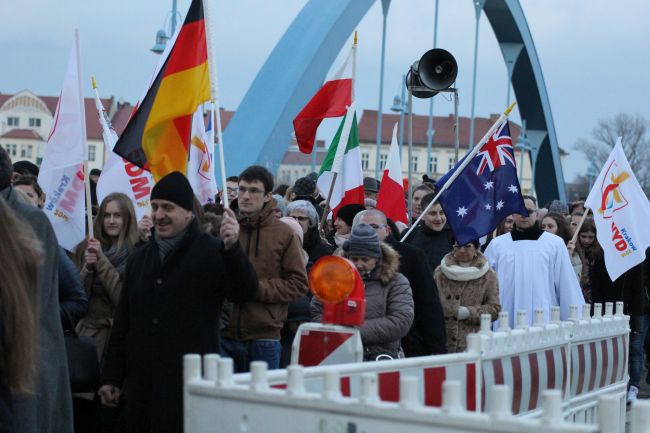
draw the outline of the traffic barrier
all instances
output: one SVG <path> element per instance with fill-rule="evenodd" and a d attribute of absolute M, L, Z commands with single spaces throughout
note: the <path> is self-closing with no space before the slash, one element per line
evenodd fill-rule
<path fill-rule="evenodd" d="M 627 379 L 627 353 L 630 318 L 622 314 L 623 303 L 617 303 L 617 311 L 614 315 L 612 305 L 608 303 L 603 316 L 601 306 L 596 305 L 593 318 L 589 316 L 590 306 L 583 306 L 583 319 L 577 320 L 577 306 L 570 309 L 570 321 L 564 322 L 559 321 L 559 308 L 554 307 L 551 312 L 551 323 L 543 324 L 543 310 L 536 310 L 533 325 L 529 327 L 525 311 L 518 312 L 515 329 L 508 328 L 507 312 L 500 313 L 500 329 L 492 332 L 489 314 L 482 317 L 481 332 L 468 336 L 468 350 L 463 353 L 431 356 L 378 362 L 356 363 L 311 367 L 304 370 L 304 387 L 308 392 L 321 393 L 326 389 L 326 382 L 336 375 L 343 396 L 358 398 L 363 388 L 363 374 L 377 373 L 378 393 L 381 402 L 399 402 L 401 379 L 414 378 L 418 399 L 426 406 L 441 407 L 444 381 L 455 380 L 461 383 L 460 397 L 464 410 L 490 412 L 492 400 L 486 399 L 486 393 L 495 385 L 507 385 L 512 392 L 510 411 L 517 417 L 532 418 L 540 416 L 542 409 L 542 396 L 546 390 L 560 390 L 564 417 L 578 423 L 596 423 L 598 398 L 604 395 L 613 395 L 619 400 L 619 413 L 624 414 Z M 271 387 L 284 388 L 288 382 L 288 370 L 269 371 L 266 378 Z M 234 375 L 233 383 L 246 386 L 251 383 L 252 373 Z"/>
<path fill-rule="evenodd" d="M 378 374 L 365 372 L 361 378 L 361 388 L 357 397 L 347 397 L 342 394 L 339 377 L 336 371 L 329 369 L 325 375 L 323 391 L 316 393 L 307 390 L 305 379 L 308 369 L 294 364 L 287 368 L 287 389 L 277 389 L 270 386 L 272 372 L 268 372 L 264 362 L 252 362 L 249 384 L 245 385 L 237 382 L 231 359 L 220 359 L 215 355 L 186 355 L 184 359 L 184 433 L 201 433 L 209 431 L 260 433 L 328 432 L 369 433 L 385 433 L 399 431 L 418 433 L 600 433 L 624 432 L 618 428 L 623 422 L 616 396 L 602 396 L 600 400 L 598 424 L 575 424 L 564 419 L 562 390 L 547 390 L 542 393 L 540 416 L 534 419 L 512 416 L 511 390 L 505 385 L 495 385 L 489 390 L 491 406 L 488 412 L 466 411 L 461 396 L 462 384 L 458 381 L 443 381 L 441 407 L 424 406 L 419 396 L 417 378 L 401 377 L 399 385 L 399 397 L 397 402 L 386 402 L 381 400 Z M 630 433 L 650 433 L 650 402 L 637 401 L 632 405 Z"/>

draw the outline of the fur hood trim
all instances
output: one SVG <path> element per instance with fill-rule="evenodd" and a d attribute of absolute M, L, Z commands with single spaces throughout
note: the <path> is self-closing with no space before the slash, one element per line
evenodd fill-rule
<path fill-rule="evenodd" d="M 372 279 L 378 279 L 382 285 L 387 285 L 395 276 L 398 273 L 400 257 L 398 253 L 390 246 L 383 242 L 381 244 L 382 258 L 375 269 L 372 274 Z M 334 255 L 344 257 L 344 252 L 340 247 L 332 254 Z M 379 275 L 376 275 L 378 271 Z"/>

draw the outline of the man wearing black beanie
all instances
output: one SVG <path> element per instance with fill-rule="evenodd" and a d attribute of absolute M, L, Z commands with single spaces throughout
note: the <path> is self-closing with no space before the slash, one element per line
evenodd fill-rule
<path fill-rule="evenodd" d="M 239 303 L 254 299 L 258 288 L 258 278 L 255 270 L 239 245 L 239 225 L 233 211 L 225 209 L 219 239 L 201 231 L 192 211 L 194 195 L 187 178 L 179 172 L 173 172 L 164 177 L 154 186 L 151 196 L 152 217 L 155 230 L 151 241 L 133 252 L 127 262 L 120 299 L 114 317 L 113 327 L 104 361 L 101 386 L 99 393 L 103 404 L 114 407 L 119 403 L 123 386 L 127 395 L 127 432 L 182 432 L 182 357 L 188 353 L 216 353 L 219 346 L 219 318 L 224 299 Z"/>

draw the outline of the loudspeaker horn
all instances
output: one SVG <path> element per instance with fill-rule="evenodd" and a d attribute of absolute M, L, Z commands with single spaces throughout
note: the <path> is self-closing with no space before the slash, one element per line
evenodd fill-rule
<path fill-rule="evenodd" d="M 423 86 L 436 91 L 445 90 L 453 84 L 457 76 L 458 71 L 457 62 L 451 53 L 443 49 L 436 48 L 426 52 L 421 58 L 418 63 L 418 77 L 420 82 Z"/>

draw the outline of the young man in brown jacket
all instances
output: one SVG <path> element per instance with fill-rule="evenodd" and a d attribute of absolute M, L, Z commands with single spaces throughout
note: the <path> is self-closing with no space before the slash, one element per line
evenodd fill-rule
<path fill-rule="evenodd" d="M 269 369 L 279 368 L 281 353 L 280 332 L 287 317 L 288 306 L 290 302 L 306 294 L 308 290 L 307 278 L 302 258 L 302 246 L 298 237 L 289 226 L 277 219 L 274 212 L 276 203 L 272 196 L 273 178 L 270 172 L 261 166 L 251 166 L 244 170 L 239 177 L 237 201 L 233 201 L 233 206 L 238 208 L 238 220 L 240 225 L 239 242 L 255 268 L 259 282 L 259 287 L 255 301 L 234 304 L 228 322 L 222 332 L 221 355 L 233 358 L 236 372 L 248 372 L 250 362 L 258 360 L 267 362 Z"/>

